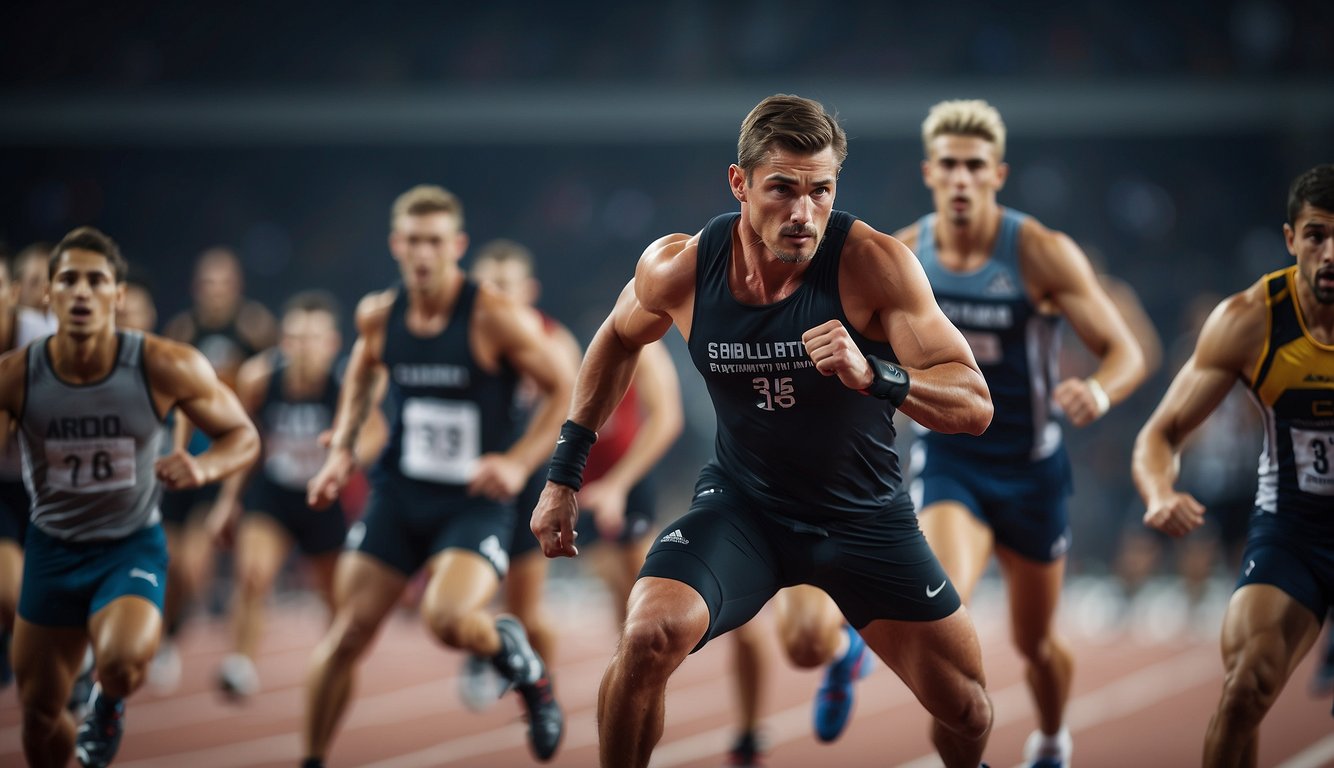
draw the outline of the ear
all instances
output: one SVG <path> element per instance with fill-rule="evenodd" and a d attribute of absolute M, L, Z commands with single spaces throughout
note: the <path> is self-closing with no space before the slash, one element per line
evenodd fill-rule
<path fill-rule="evenodd" d="M 728 176 L 729 186 L 735 198 L 739 201 L 744 203 L 747 202 L 747 183 L 745 171 L 735 164 L 730 164 L 728 171 Z"/>
<path fill-rule="evenodd" d="M 931 164 L 929 159 L 923 159 L 921 162 L 921 172 L 924 185 L 928 188 L 930 188 L 930 174 Z"/>
<path fill-rule="evenodd" d="M 396 262 L 400 259 L 399 252 L 399 246 L 401 242 L 401 239 L 397 233 L 391 230 L 387 238 L 387 246 Z"/>
<path fill-rule="evenodd" d="M 1296 234 L 1295 230 L 1290 224 L 1285 222 L 1283 226 L 1283 231 L 1286 248 L 1290 254 L 1295 258 L 1297 254 L 1295 247 L 1295 240 Z"/>
<path fill-rule="evenodd" d="M 1002 162 L 997 165 L 996 171 L 997 181 L 997 191 L 1002 190 L 1008 177 L 1009 167 L 1007 163 Z"/>

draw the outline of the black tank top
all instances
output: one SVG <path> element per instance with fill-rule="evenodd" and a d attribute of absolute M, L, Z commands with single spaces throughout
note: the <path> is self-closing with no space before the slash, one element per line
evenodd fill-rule
<path fill-rule="evenodd" d="M 290 368 L 286 357 L 276 349 L 270 353 L 272 362 L 271 375 L 257 419 L 264 447 L 263 470 L 268 479 L 280 486 L 292 490 L 302 490 L 323 464 L 328 450 L 319 445 L 319 434 L 332 428 L 337 406 L 339 382 L 332 368 L 326 375 L 318 392 L 302 398 L 290 397 L 285 389 L 285 380 Z"/>
<path fill-rule="evenodd" d="M 469 342 L 469 329 L 477 292 L 477 284 L 465 278 L 446 327 L 436 336 L 425 338 L 412 335 L 406 326 L 407 294 L 400 285 L 387 322 L 383 360 L 389 372 L 391 436 L 377 468 L 390 477 L 405 478 L 446 486 L 464 487 L 473 477 L 477 460 L 484 453 L 503 451 L 513 442 L 514 430 L 512 407 L 518 378 L 515 371 L 503 361 L 499 373 L 487 373 L 474 361 Z"/>
<path fill-rule="evenodd" d="M 862 518 L 889 508 L 903 481 L 894 444 L 893 408 L 887 403 L 846 388 L 836 377 L 819 374 L 800 341 L 804 332 L 831 319 L 841 320 L 862 352 L 897 361 L 890 344 L 867 339 L 851 327 L 844 313 L 838 286 L 840 254 L 855 217 L 835 210 L 824 238 L 798 289 L 773 305 L 744 305 L 735 298 L 728 284 L 733 232 L 740 215 L 735 212 L 714 218 L 703 230 L 699 246 L 694 314 L 688 347 L 693 361 L 705 380 L 717 415 L 715 468 L 767 511 L 805 522 Z"/>

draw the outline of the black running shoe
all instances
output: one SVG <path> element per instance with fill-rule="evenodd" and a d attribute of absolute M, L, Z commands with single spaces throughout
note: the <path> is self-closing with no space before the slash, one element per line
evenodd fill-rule
<path fill-rule="evenodd" d="M 555 698 L 549 676 L 543 661 L 533 649 L 520 622 L 512 616 L 502 616 L 496 619 L 496 627 L 501 639 L 502 650 L 493 658 L 493 664 L 500 673 L 519 694 L 523 702 L 529 726 L 528 739 L 532 750 L 537 759 L 544 762 L 550 760 L 556 752 L 563 734 L 563 714 Z"/>
<path fill-rule="evenodd" d="M 86 768 L 104 768 L 110 765 L 116 754 L 123 734 L 125 705 L 123 701 L 112 702 L 102 695 L 100 684 L 95 684 L 90 702 L 88 718 L 79 726 L 76 738 L 75 755 L 80 765 Z"/>
<path fill-rule="evenodd" d="M 763 750 L 761 742 L 757 734 L 752 731 L 746 731 L 740 735 L 727 755 L 723 765 L 729 768 L 736 766 L 760 767 L 765 765 Z"/>

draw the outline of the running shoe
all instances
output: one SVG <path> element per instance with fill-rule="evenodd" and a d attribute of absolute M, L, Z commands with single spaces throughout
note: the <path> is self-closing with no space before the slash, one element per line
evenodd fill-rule
<path fill-rule="evenodd" d="M 253 662 L 248 656 L 238 653 L 230 653 L 222 660 L 218 672 L 218 684 L 221 691 L 229 700 L 240 702 L 258 693 L 260 689 L 260 682 L 257 670 Z"/>
<path fill-rule="evenodd" d="M 530 747 L 539 761 L 549 761 L 555 754 L 563 734 L 563 714 L 555 698 L 548 672 L 543 661 L 532 648 L 525 631 L 518 619 L 512 616 L 502 616 L 496 619 L 496 627 L 501 639 L 501 650 L 492 661 L 497 670 L 519 694 L 522 700 L 529 725 L 528 736 Z"/>
<path fill-rule="evenodd" d="M 75 723 L 81 723 L 88 714 L 94 681 L 95 661 L 91 646 L 85 649 L 83 660 L 67 701 L 66 708 L 72 715 Z"/>
<path fill-rule="evenodd" d="M 164 638 L 161 642 L 154 657 L 150 662 L 147 673 L 147 682 L 157 692 L 164 695 L 172 693 L 179 687 L 182 671 L 182 662 L 174 641 Z"/>
<path fill-rule="evenodd" d="M 502 678 L 493 665 L 487 659 L 470 653 L 466 658 L 458 676 L 459 697 L 468 709 L 475 712 L 483 712 L 500 699 L 509 687 L 508 682 Z"/>
<path fill-rule="evenodd" d="M 763 746 L 757 734 L 753 731 L 746 731 L 739 736 L 728 754 L 723 766 L 729 768 L 739 766 L 761 767 L 765 765 L 763 751 Z"/>
<path fill-rule="evenodd" d="M 814 726 L 817 737 L 825 743 L 837 740 L 848 723 L 854 702 L 854 683 L 870 674 L 871 662 L 864 639 L 850 626 L 845 624 L 844 629 L 850 642 L 845 654 L 826 668 L 823 682 L 817 692 L 814 710 Z"/>
<path fill-rule="evenodd" d="M 1048 744 L 1049 739 L 1039 730 L 1034 730 L 1026 740 L 1023 753 L 1025 766 L 1029 768 L 1067 768 L 1073 749 L 1072 738 L 1067 728 L 1062 728 L 1056 739 L 1056 744 Z"/>
<path fill-rule="evenodd" d="M 86 768 L 103 768 L 110 765 L 116 754 L 123 734 L 125 705 L 122 700 L 112 701 L 102 695 L 100 685 L 95 683 L 89 704 L 89 715 L 79 727 L 76 736 L 75 755 L 80 765 Z"/>

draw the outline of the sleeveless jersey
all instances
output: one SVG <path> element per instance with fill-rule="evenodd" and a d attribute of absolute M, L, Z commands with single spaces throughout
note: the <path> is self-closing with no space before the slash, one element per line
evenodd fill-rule
<path fill-rule="evenodd" d="M 159 522 L 158 499 L 161 491 L 153 469 L 164 436 L 163 423 L 154 406 L 143 359 L 143 334 L 133 331 L 117 331 L 117 358 L 111 372 L 100 381 L 76 386 L 60 380 L 52 369 L 45 342 L 28 346 L 26 391 L 19 423 L 26 485 L 33 502 L 31 522 L 48 535 L 71 542 L 120 539 Z"/>
<path fill-rule="evenodd" d="M 242 363 L 251 356 L 258 353 L 238 330 L 236 315 L 220 326 L 212 327 L 205 326 L 197 314 L 193 310 L 191 314 L 193 333 L 187 341 L 201 352 L 228 385 L 233 386 L 236 373 Z M 241 311 L 238 306 L 237 315 Z"/>
<path fill-rule="evenodd" d="M 717 415 L 716 464 L 744 493 L 767 510 L 803 522 L 864 518 L 889 508 L 903 481 L 894 447 L 893 406 L 846 388 L 837 377 L 819 374 L 800 340 L 804 331 L 835 318 L 842 321 L 862 352 L 897 361 L 889 344 L 867 339 L 850 326 L 843 310 L 838 283 L 841 251 L 855 217 L 836 210 L 831 216 L 825 236 L 800 285 L 790 296 L 768 305 L 746 305 L 737 300 L 729 287 L 728 274 L 732 256 L 732 235 L 740 214 L 726 214 L 713 219 L 702 232 L 698 253 L 694 315 L 688 345 L 692 360 L 703 376 Z"/>
<path fill-rule="evenodd" d="M 337 406 L 339 383 L 332 370 L 326 376 L 318 393 L 296 400 L 287 394 L 284 385 L 289 366 L 284 356 L 276 350 L 272 354 L 272 370 L 263 402 L 258 410 L 257 424 L 261 433 L 264 450 L 263 470 L 267 478 L 278 486 L 292 490 L 304 490 L 307 483 L 323 465 L 328 451 L 318 443 L 319 434 L 331 428 Z"/>
<path fill-rule="evenodd" d="M 472 280 L 465 278 L 446 326 L 440 334 L 426 339 L 412 335 L 406 326 L 407 293 L 400 285 L 387 322 L 383 361 L 389 372 L 390 439 L 377 467 L 392 477 L 400 477 L 462 488 L 472 479 L 480 455 L 504 450 L 512 444 L 514 429 L 513 406 L 518 375 L 503 361 L 499 373 L 486 373 L 474 360 L 469 343 L 469 329 L 478 288 Z"/>
<path fill-rule="evenodd" d="M 13 307 L 13 346 L 0 351 L 6 352 L 21 349 L 32 342 L 54 333 L 57 329 L 57 323 L 53 314 L 45 313 L 26 307 Z M 19 441 L 16 435 L 10 435 L 7 440 L 0 436 L 0 443 L 5 444 L 0 450 L 0 483 L 21 483 L 22 469 Z"/>
<path fill-rule="evenodd" d="M 1265 443 L 1260 457 L 1256 506 L 1267 513 L 1278 514 L 1325 531 L 1334 530 L 1334 346 L 1318 343 L 1309 333 L 1300 314 L 1296 298 L 1297 266 L 1265 275 L 1269 328 L 1268 340 L 1247 386 L 1260 409 L 1265 426 Z"/>
<path fill-rule="evenodd" d="M 1035 461 L 1051 456 L 1061 446 L 1061 430 L 1051 402 L 1051 392 L 1058 381 L 1059 317 L 1039 313 L 1026 294 L 1019 267 L 1019 232 L 1028 215 L 1004 208 L 992 256 L 979 269 L 964 274 L 946 269 L 939 260 L 934 234 L 935 213 L 919 219 L 917 253 L 941 310 L 964 335 L 988 384 L 994 407 L 994 419 L 982 435 L 924 433 L 928 448 L 935 446 L 996 459 L 1019 458 Z"/>

